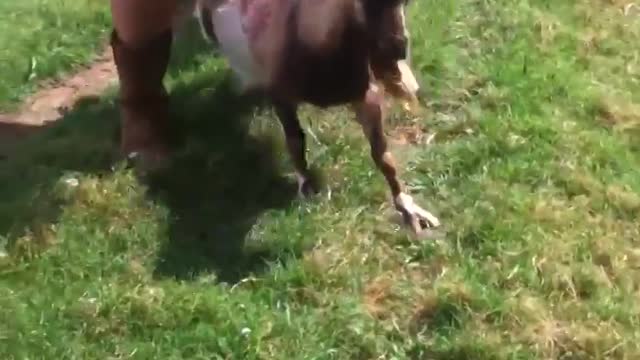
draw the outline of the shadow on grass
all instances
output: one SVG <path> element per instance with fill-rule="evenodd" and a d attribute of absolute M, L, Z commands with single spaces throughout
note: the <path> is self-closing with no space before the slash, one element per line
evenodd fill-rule
<path fill-rule="evenodd" d="M 196 80 L 172 89 L 171 98 L 175 129 L 181 140 L 171 169 L 149 180 L 149 197 L 167 206 L 171 216 L 168 239 L 158 255 L 155 276 L 188 279 L 202 272 L 214 271 L 220 281 L 235 282 L 250 273 L 259 273 L 267 262 L 276 261 L 280 254 L 260 253 L 246 253 L 244 243 L 257 218 L 268 209 L 287 207 L 295 196 L 295 184 L 279 174 L 276 146 L 272 138 L 250 135 L 249 130 L 252 111 L 262 102 L 256 98 L 241 98 L 232 93 L 229 77 L 225 69 L 224 73 L 202 73 Z M 29 138 L 20 148 L 28 150 L 0 161 L 0 181 L 7 182 L 0 191 L 0 234 L 15 239 L 29 228 L 57 221 L 62 206 L 53 199 L 51 189 L 64 173 L 105 174 L 111 170 L 116 143 L 118 111 L 115 102 L 105 100 L 97 102 L 81 102 L 56 124 Z M 191 31 L 187 38 L 183 34 L 174 47 L 170 75 L 199 67 L 197 59 L 212 55 L 211 47 Z"/>
<path fill-rule="evenodd" d="M 4 157 L 0 161 L 0 236 L 6 236 L 10 242 L 17 239 L 29 231 L 34 231 L 53 222 L 59 217 L 62 205 L 53 190 L 57 181 L 66 175 L 72 176 L 76 173 L 93 174 L 103 174 L 110 170 L 112 158 L 113 140 L 110 135 L 115 131 L 115 112 L 112 103 L 81 101 L 64 118 L 45 127 L 37 128 L 12 124 L 8 134 L 12 140 L 3 151 Z"/>
<path fill-rule="evenodd" d="M 197 93 L 198 86 L 178 90 L 173 93 L 174 101 L 189 110 L 181 113 L 185 138 L 182 149 L 176 156 L 170 169 L 150 180 L 150 195 L 166 205 L 171 210 L 172 220 L 170 227 L 169 242 L 160 254 L 156 275 L 187 279 L 201 272 L 215 271 L 219 280 L 232 283 L 252 272 L 259 272 L 266 262 L 276 260 L 277 254 L 247 254 L 243 251 L 245 239 L 259 216 L 268 209 L 287 207 L 296 195 L 295 184 L 279 173 L 277 149 L 271 137 L 256 137 L 248 134 L 252 111 L 259 103 L 257 98 L 240 98 L 232 94 L 229 81 L 223 81 L 216 86 L 213 95 L 201 95 Z"/>

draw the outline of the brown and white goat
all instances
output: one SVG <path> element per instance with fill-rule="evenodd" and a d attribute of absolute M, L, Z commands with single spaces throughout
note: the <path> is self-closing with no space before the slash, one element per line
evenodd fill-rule
<path fill-rule="evenodd" d="M 244 50 L 251 55 L 251 69 L 245 75 L 245 87 L 265 91 L 271 99 L 285 134 L 287 146 L 298 176 L 299 192 L 304 196 L 314 192 L 305 156 L 305 134 L 300 125 L 297 113 L 298 105 L 305 103 L 324 108 L 337 105 L 350 104 L 369 142 L 373 160 L 388 182 L 395 207 L 403 216 L 405 222 L 416 232 L 439 225 L 439 219 L 416 204 L 411 196 L 404 191 L 383 131 L 385 89 L 398 96 L 397 82 L 400 76 L 399 61 L 408 61 L 409 35 L 405 20 L 406 0 L 199 0 L 197 12 L 205 34 L 219 42 L 220 22 L 228 21 L 231 15 L 215 15 L 220 6 L 235 6 L 246 45 Z M 234 61 L 230 58 L 230 66 L 234 68 Z"/>

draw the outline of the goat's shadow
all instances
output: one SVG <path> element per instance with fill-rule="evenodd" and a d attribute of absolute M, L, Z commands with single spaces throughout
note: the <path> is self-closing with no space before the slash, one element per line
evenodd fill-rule
<path fill-rule="evenodd" d="M 171 92 L 172 116 L 175 121 L 176 131 L 182 141 L 169 169 L 149 179 L 150 196 L 168 207 L 171 213 L 168 238 L 160 252 L 156 266 L 155 276 L 188 279 L 202 273 L 215 272 L 219 281 L 234 283 L 250 273 L 260 272 L 269 262 L 276 261 L 280 254 L 267 251 L 247 252 L 244 245 L 250 231 L 260 215 L 269 209 L 287 207 L 295 197 L 296 189 L 293 180 L 282 175 L 278 165 L 282 156 L 273 137 L 266 134 L 255 135 L 249 134 L 253 111 L 268 104 L 260 95 L 241 96 L 234 93 L 231 74 L 226 68 L 221 72 L 200 75 L 186 86 L 175 87 Z M 188 52 L 207 46 L 207 51 L 214 57 L 215 51 L 210 45 L 200 41 L 195 48 L 192 43 L 186 43 L 187 48 L 177 49 L 174 56 L 178 63 L 193 61 L 194 55 Z"/>
<path fill-rule="evenodd" d="M 187 279 L 200 273 L 214 271 L 220 281 L 235 282 L 249 273 L 259 271 L 264 264 L 277 258 L 277 254 L 259 253 L 248 254 L 243 251 L 246 238 L 259 216 L 268 209 L 287 207 L 296 195 L 294 182 L 279 174 L 277 146 L 271 137 L 249 135 L 250 113 L 255 107 L 257 98 L 239 97 L 232 92 L 228 80 L 216 85 L 212 95 L 197 93 L 198 86 L 175 90 L 172 94 L 173 100 L 181 105 L 175 107 L 180 113 L 183 137 L 182 150 L 176 154 L 169 169 L 149 180 L 150 195 L 170 208 L 169 240 L 161 251 L 156 270 L 156 275 Z M 203 78 L 203 85 L 209 82 Z"/>

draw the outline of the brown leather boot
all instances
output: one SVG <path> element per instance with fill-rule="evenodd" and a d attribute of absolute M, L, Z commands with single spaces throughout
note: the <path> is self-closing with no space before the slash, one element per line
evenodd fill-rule
<path fill-rule="evenodd" d="M 167 31 L 152 39 L 141 47 L 133 48 L 126 46 L 120 39 L 114 29 L 111 38 L 111 44 L 120 82 L 120 110 L 121 114 L 120 145 L 121 152 L 142 171 L 150 171 L 157 170 L 167 165 L 169 154 L 169 118 L 168 95 L 162 82 L 170 59 L 172 40 L 172 31 Z"/>

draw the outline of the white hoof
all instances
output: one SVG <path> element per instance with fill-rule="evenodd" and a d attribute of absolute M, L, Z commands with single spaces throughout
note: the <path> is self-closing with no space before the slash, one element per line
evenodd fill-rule
<path fill-rule="evenodd" d="M 306 199 L 314 195 L 318 192 L 311 179 L 310 178 L 299 173 L 296 173 L 296 177 L 298 185 L 298 196 L 302 199 Z"/>
<path fill-rule="evenodd" d="M 416 204 L 411 196 L 401 192 L 394 200 L 396 208 L 403 216 L 405 222 L 409 225 L 415 233 L 419 233 L 425 228 L 433 228 L 441 226 L 439 219 L 428 211 L 425 210 Z"/>

